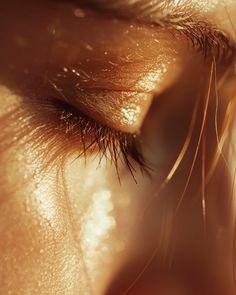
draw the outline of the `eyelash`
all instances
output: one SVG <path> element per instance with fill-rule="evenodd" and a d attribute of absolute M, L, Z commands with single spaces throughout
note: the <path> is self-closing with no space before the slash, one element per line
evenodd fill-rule
<path fill-rule="evenodd" d="M 50 99 L 47 103 L 47 108 L 52 110 L 55 109 L 57 113 L 59 128 L 68 139 L 75 140 L 76 143 L 80 143 L 81 152 L 79 153 L 78 157 L 84 156 L 86 160 L 87 154 L 96 154 L 99 158 L 99 162 L 100 164 L 103 158 L 111 162 L 111 164 L 115 166 L 119 180 L 120 180 L 119 171 L 119 163 L 124 163 L 136 182 L 135 175 L 137 164 L 142 172 L 148 173 L 150 168 L 147 164 L 142 152 L 139 140 L 136 135 L 123 132 L 113 129 L 94 120 L 67 103 L 57 99 Z"/>

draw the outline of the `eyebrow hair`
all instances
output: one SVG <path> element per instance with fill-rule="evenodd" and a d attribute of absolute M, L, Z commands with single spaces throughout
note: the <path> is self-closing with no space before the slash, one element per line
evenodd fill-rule
<path fill-rule="evenodd" d="M 141 23 L 167 29 L 175 33 L 183 35 L 188 38 L 194 48 L 203 53 L 205 59 L 206 58 L 211 57 L 226 63 L 232 62 L 236 55 L 236 44 L 228 34 L 205 18 L 198 12 L 194 11 L 194 7 L 183 7 L 177 6 L 173 0 L 104 0 L 88 0 L 82 1 L 86 5 L 101 11 L 102 12 L 120 18 L 129 19 Z"/>

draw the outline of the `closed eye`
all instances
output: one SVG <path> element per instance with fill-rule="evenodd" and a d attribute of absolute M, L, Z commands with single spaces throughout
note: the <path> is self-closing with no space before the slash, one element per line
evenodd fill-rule
<path fill-rule="evenodd" d="M 79 150 L 79 155 L 99 151 L 100 158 L 107 157 L 116 166 L 121 159 L 133 174 L 134 168 L 132 160 L 142 167 L 147 167 L 138 142 L 137 137 L 154 98 L 176 85 L 186 68 L 194 67 L 195 63 L 204 65 L 207 61 L 203 59 L 202 53 L 210 51 L 198 51 L 200 39 L 193 41 L 194 50 L 190 50 L 189 41 L 186 37 L 186 30 L 184 37 L 163 26 L 158 28 L 150 24 L 144 24 L 117 16 L 105 15 L 90 9 L 85 9 L 81 15 L 75 13 L 78 9 L 77 5 L 72 4 L 48 2 L 48 7 L 38 1 L 37 5 L 28 3 L 19 5 L 19 12 L 17 16 L 5 11 L 4 7 L 0 13 L 5 13 L 13 18 L 2 24 L 4 33 L 0 56 L 4 56 L 0 77 L 2 83 L 21 96 L 39 126 L 51 126 L 52 134 L 56 131 L 64 136 L 59 138 L 65 151 L 65 146 L 72 146 Z M 215 50 L 212 42 L 208 44 L 213 55 Z M 220 34 L 217 44 L 219 45 L 220 39 L 225 34 Z M 224 43 L 230 45 L 226 38 Z M 62 142 L 66 137 L 67 143 Z M 204 41 L 208 40 L 204 34 Z"/>
<path fill-rule="evenodd" d="M 62 137 L 59 139 L 63 141 L 66 147 L 66 140 L 70 146 L 74 146 L 77 151 L 77 157 L 87 157 L 88 155 L 95 154 L 95 156 L 99 157 L 99 163 L 101 163 L 104 158 L 109 162 L 115 166 L 119 178 L 119 162 L 123 163 L 128 169 L 135 180 L 135 173 L 137 166 L 143 171 L 148 172 L 149 168 L 142 154 L 140 143 L 137 136 L 134 134 L 127 133 L 113 129 L 98 122 L 92 119 L 71 105 L 56 98 L 48 98 L 39 106 L 37 102 L 35 106 L 31 101 L 31 110 L 37 108 L 37 112 L 43 113 L 44 115 L 40 117 L 37 125 L 40 125 L 40 121 L 48 122 L 45 127 L 49 126 L 56 129 L 58 134 Z M 37 113 L 33 116 L 37 118 Z"/>

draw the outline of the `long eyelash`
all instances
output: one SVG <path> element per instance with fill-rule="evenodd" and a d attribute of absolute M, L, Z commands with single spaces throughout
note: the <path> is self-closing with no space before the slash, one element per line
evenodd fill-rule
<path fill-rule="evenodd" d="M 119 162 L 125 164 L 136 182 L 135 175 L 137 164 L 141 171 L 148 173 L 150 167 L 148 166 L 141 150 L 140 143 L 137 136 L 135 135 L 115 130 L 92 119 L 82 113 L 67 103 L 59 101 L 53 103 L 58 108 L 60 116 L 60 126 L 68 138 L 72 137 L 78 139 L 82 144 L 82 150 L 78 157 L 84 156 L 86 159 L 87 153 L 95 153 L 99 158 L 99 165 L 104 158 L 110 161 L 115 166 L 119 180 L 120 180 L 119 171 Z"/>

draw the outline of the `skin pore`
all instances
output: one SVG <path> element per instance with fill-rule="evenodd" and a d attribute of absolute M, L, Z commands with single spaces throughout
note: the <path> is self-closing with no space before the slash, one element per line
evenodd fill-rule
<path fill-rule="evenodd" d="M 233 258 L 234 254 L 233 192 L 234 164 L 231 131 L 234 127 L 235 65 L 234 55 L 236 4 L 234 0 L 135 1 L 118 1 L 116 6 L 110 1 L 30 1 L 19 4 L 16 0 L 0 4 L 0 99 L 1 103 L 0 120 L 0 294 L 65 294 L 98 295 L 149 294 L 172 295 L 199 294 L 232 295 L 235 291 Z M 192 24 L 198 23 L 207 49 L 192 42 L 183 25 L 191 19 Z M 227 54 L 215 54 L 218 48 L 227 48 Z M 169 24 L 173 12 L 180 16 Z M 159 7 L 157 11 L 150 6 L 152 1 Z M 148 168 L 141 167 L 144 158 Z M 204 26 L 211 29 L 202 32 Z"/>

